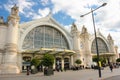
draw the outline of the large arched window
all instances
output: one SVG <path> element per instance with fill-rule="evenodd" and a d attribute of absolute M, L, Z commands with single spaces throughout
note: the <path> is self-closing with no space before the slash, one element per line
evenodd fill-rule
<path fill-rule="evenodd" d="M 25 49 L 32 49 L 47 48 L 58 48 L 65 49 L 69 49 L 68 43 L 65 37 L 61 32 L 54 28 L 50 26 L 44 25 L 36 27 L 29 32 L 26 36 L 23 42 L 22 48 Z"/>
<path fill-rule="evenodd" d="M 106 44 L 101 38 L 97 38 L 98 46 L 99 53 L 107 53 L 108 52 L 108 48 Z M 91 51 L 92 53 L 96 53 L 96 45 L 95 38 L 92 43 Z"/>

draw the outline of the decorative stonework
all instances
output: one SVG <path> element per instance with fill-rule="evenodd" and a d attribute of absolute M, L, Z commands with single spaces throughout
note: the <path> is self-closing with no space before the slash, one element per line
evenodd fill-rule
<path fill-rule="evenodd" d="M 0 16 L 0 25 L 6 25 L 6 22 L 5 24 L 4 20 L 2 16 Z"/>
<path fill-rule="evenodd" d="M 17 52 L 17 45 L 12 43 L 10 43 L 6 45 L 6 52 Z"/>
<path fill-rule="evenodd" d="M 18 25 L 20 18 L 12 15 L 8 17 L 8 25 L 12 25 L 11 24 L 14 26 Z"/>
<path fill-rule="evenodd" d="M 4 23 L 3 17 L 1 15 L 0 18 L 0 23 Z"/>
<path fill-rule="evenodd" d="M 10 25 L 17 26 L 19 22 L 20 18 L 18 14 L 19 13 L 19 9 L 15 4 L 14 7 L 11 8 L 11 13 L 9 17 L 8 18 L 8 25 Z"/>
<path fill-rule="evenodd" d="M 15 3 L 14 7 L 11 8 L 11 15 L 18 16 L 20 15 L 18 15 L 19 13 L 19 9 L 16 5 Z"/>

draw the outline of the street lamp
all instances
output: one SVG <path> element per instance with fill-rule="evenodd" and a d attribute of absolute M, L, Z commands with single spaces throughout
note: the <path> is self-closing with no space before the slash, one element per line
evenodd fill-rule
<path fill-rule="evenodd" d="M 94 16 L 93 12 L 102 7 L 106 5 L 108 3 L 103 3 L 102 5 L 93 10 L 92 9 L 91 7 L 91 11 L 85 14 L 80 16 L 81 17 L 83 17 L 91 13 L 92 13 L 92 18 L 94 30 L 95 38 L 96 46 L 97 58 L 98 69 L 99 77 L 101 77 L 101 71 L 99 61 L 99 56 L 98 45 L 96 33 L 95 23 Z"/>

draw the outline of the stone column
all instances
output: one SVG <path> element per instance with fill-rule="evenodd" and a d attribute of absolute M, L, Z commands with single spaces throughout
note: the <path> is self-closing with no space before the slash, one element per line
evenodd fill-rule
<path fill-rule="evenodd" d="M 22 61 L 23 63 L 22 58 L 22 54 L 20 53 L 18 53 L 18 66 L 20 70 L 21 73 L 22 71 Z"/>
<path fill-rule="evenodd" d="M 71 55 L 70 58 L 70 66 L 73 66 L 74 64 L 73 60 L 74 61 L 73 59 L 73 55 Z"/>
<path fill-rule="evenodd" d="M 54 60 L 53 69 L 57 68 L 56 67 L 56 56 Z"/>
<path fill-rule="evenodd" d="M 64 69 L 64 57 L 62 57 L 62 62 L 61 60 L 62 64 L 61 62 L 62 69 Z"/>

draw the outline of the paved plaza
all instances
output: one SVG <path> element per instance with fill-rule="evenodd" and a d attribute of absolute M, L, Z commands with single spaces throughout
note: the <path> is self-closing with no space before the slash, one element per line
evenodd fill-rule
<path fill-rule="evenodd" d="M 27 77 L 26 73 L 21 73 L 17 75 L 2 75 L 1 73 L 0 78 L 0 80 L 116 80 L 120 80 L 120 77 L 117 75 L 120 75 L 120 68 L 117 68 L 112 71 L 114 72 L 110 72 L 109 68 L 106 68 L 100 72 L 102 72 L 102 78 L 100 79 L 98 76 L 98 70 L 87 69 L 75 71 L 69 70 L 65 72 L 56 72 L 55 70 L 54 75 L 50 76 L 45 76 L 44 77 L 43 72 L 35 74 L 31 74 L 28 76 Z"/>

